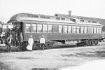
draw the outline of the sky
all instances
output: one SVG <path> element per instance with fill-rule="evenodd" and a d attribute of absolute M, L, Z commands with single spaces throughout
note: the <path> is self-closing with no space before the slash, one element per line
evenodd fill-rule
<path fill-rule="evenodd" d="M 19 13 L 27 13 L 38 14 L 53 15 L 57 13 L 64 14 L 68 14 L 69 9 L 70 10 L 72 11 L 72 15 L 81 16 L 90 17 L 101 18 L 105 19 L 105 0 L 0 0 L 0 21 L 7 22 L 10 18 L 11 17 L 16 14 Z"/>

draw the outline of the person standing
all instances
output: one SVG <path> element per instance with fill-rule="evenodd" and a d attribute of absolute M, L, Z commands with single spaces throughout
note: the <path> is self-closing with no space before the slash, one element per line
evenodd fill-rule
<path fill-rule="evenodd" d="M 7 49 L 10 53 L 11 49 L 12 45 L 11 46 L 12 40 L 13 38 L 11 33 L 9 33 L 10 31 L 6 33 L 6 38 L 7 36 L 6 41 Z"/>
<path fill-rule="evenodd" d="M 26 48 L 28 49 L 26 50 L 32 50 L 32 49 L 34 42 L 32 35 L 31 35 L 29 39 L 28 40 L 28 44 Z"/>
<path fill-rule="evenodd" d="M 45 43 L 45 39 L 43 35 L 42 36 L 40 39 L 40 46 L 44 51 Z"/>

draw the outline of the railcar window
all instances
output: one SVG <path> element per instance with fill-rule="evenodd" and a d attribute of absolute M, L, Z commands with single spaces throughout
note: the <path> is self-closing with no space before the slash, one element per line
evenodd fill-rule
<path fill-rule="evenodd" d="M 71 33 L 72 29 L 71 30 L 71 26 L 68 26 L 68 33 Z"/>
<path fill-rule="evenodd" d="M 47 32 L 47 25 L 45 24 L 43 24 L 43 32 Z"/>
<path fill-rule="evenodd" d="M 79 21 L 84 22 L 84 20 L 82 19 Z"/>
<path fill-rule="evenodd" d="M 0 24 L 0 33 L 2 33 L 2 24 Z"/>
<path fill-rule="evenodd" d="M 102 31 L 102 28 L 99 28 L 99 33 L 103 32 Z"/>
<path fill-rule="evenodd" d="M 102 29 L 98 27 L 97 29 L 97 33 L 101 33 L 101 31 Z"/>
<path fill-rule="evenodd" d="M 48 25 L 48 32 L 52 32 L 52 25 Z"/>
<path fill-rule="evenodd" d="M 0 24 L 0 27 L 2 27 L 2 24 Z"/>
<path fill-rule="evenodd" d="M 31 17 L 39 18 L 38 17 L 40 16 L 36 15 L 31 15 Z"/>
<path fill-rule="evenodd" d="M 25 32 L 31 32 L 31 25 L 30 24 L 26 24 L 26 27 Z"/>
<path fill-rule="evenodd" d="M 63 32 L 66 33 L 67 33 L 67 26 L 63 26 Z"/>
<path fill-rule="evenodd" d="M 62 27 L 63 29 L 62 25 L 59 25 L 59 33 L 62 33 Z"/>
<path fill-rule="evenodd" d="M 48 16 L 41 15 L 40 18 L 49 19 L 51 18 Z"/>
<path fill-rule="evenodd" d="M 90 29 L 89 28 L 91 27 L 87 27 L 87 33 L 90 33 Z"/>
<path fill-rule="evenodd" d="M 97 33 L 99 33 L 98 28 L 97 26 Z"/>
<path fill-rule="evenodd" d="M 57 20 L 60 20 L 60 17 L 56 17 Z"/>
<path fill-rule="evenodd" d="M 36 32 L 36 24 L 32 24 L 32 32 Z"/>
<path fill-rule="evenodd" d="M 58 33 L 59 31 L 59 25 L 53 25 L 53 33 Z"/>
<path fill-rule="evenodd" d="M 94 29 L 95 28 L 91 27 L 91 33 L 94 33 Z"/>
<path fill-rule="evenodd" d="M 88 27 L 88 33 L 92 33 L 92 27 Z"/>
<path fill-rule="evenodd" d="M 99 27 L 97 27 L 97 33 L 99 33 Z"/>
<path fill-rule="evenodd" d="M 84 33 L 87 33 L 87 27 L 84 27 Z"/>
<path fill-rule="evenodd" d="M 76 19 L 71 18 L 70 21 L 76 22 Z"/>
<path fill-rule="evenodd" d="M 72 33 L 76 33 L 76 26 L 72 26 Z"/>
<path fill-rule="evenodd" d="M 65 18 L 61 18 L 61 20 L 65 20 Z"/>
<path fill-rule="evenodd" d="M 3 25 L 3 28 L 6 29 L 7 27 L 7 25 Z"/>
<path fill-rule="evenodd" d="M 81 27 L 77 26 L 77 28 L 76 32 L 79 33 L 79 28 Z"/>
<path fill-rule="evenodd" d="M 94 33 L 97 33 L 97 30 L 95 26 L 94 29 Z"/>
<path fill-rule="evenodd" d="M 84 33 L 84 27 L 81 27 L 81 31 L 80 29 L 81 33 Z"/>
<path fill-rule="evenodd" d="M 42 32 L 42 24 L 37 24 L 37 32 Z"/>

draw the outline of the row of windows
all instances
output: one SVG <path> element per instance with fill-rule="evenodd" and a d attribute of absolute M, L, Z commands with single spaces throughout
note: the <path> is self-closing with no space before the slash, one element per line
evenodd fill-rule
<path fill-rule="evenodd" d="M 52 32 L 52 25 L 42 24 L 44 25 L 40 24 L 31 24 L 33 25 L 29 24 L 26 24 L 26 32 Z"/>
<path fill-rule="evenodd" d="M 62 33 L 62 32 L 67 33 L 101 33 L 101 28 L 99 27 L 85 27 L 79 26 L 81 27 L 77 26 L 65 26 L 59 25 L 59 32 Z"/>
<path fill-rule="evenodd" d="M 26 32 L 47 32 L 60 33 L 101 33 L 101 28 L 99 27 L 93 27 L 79 26 L 69 26 L 65 25 L 67 26 L 61 25 L 54 25 L 40 24 L 26 24 Z"/>

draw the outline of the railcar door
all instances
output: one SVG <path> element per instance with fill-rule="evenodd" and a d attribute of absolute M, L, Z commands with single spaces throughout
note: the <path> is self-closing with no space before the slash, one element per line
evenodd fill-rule
<path fill-rule="evenodd" d="M 20 45 L 23 40 L 23 23 L 21 22 L 15 22 L 14 24 L 13 22 L 13 27 L 12 32 L 13 40 L 14 44 L 12 44 L 16 46 L 20 46 Z"/>

